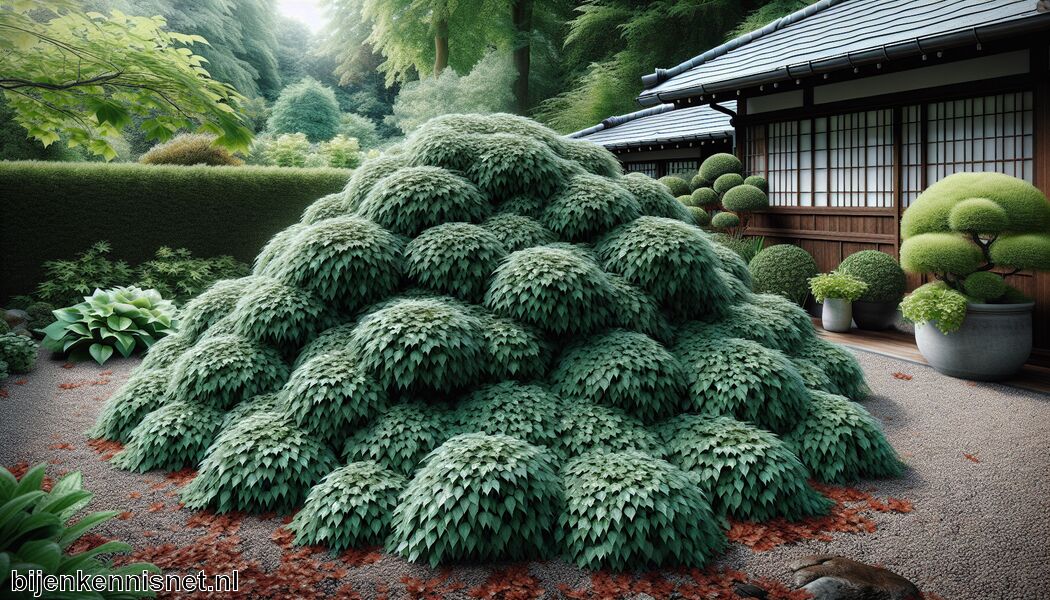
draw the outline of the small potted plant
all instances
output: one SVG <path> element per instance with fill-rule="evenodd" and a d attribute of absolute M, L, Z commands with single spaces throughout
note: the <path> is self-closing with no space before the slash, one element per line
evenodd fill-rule
<path fill-rule="evenodd" d="M 867 290 L 867 284 L 852 276 L 837 272 L 831 272 L 818 275 L 809 279 L 810 289 L 816 301 L 822 303 L 822 324 L 825 330 L 835 332 L 849 332 L 852 322 L 852 303 Z"/>
<path fill-rule="evenodd" d="M 927 274 L 938 280 L 913 292 L 900 304 L 904 317 L 915 323 L 916 343 L 921 353 L 936 370 L 952 376 L 980 380 L 999 380 L 1013 375 L 1026 363 L 1032 348 L 1032 302 L 1018 290 L 1006 284 L 1004 278 L 1022 271 L 1050 270 L 1050 203 L 1042 192 L 1023 180 L 997 173 L 958 173 L 939 181 L 922 193 L 904 213 L 901 223 L 901 265 L 907 272 Z"/>
<path fill-rule="evenodd" d="M 849 255 L 835 271 L 853 276 L 867 284 L 868 288 L 860 297 L 853 301 L 853 322 L 857 324 L 857 328 L 878 331 L 890 328 L 897 319 L 897 307 L 900 303 L 907 285 L 903 270 L 893 257 L 877 250 L 862 250 Z"/>

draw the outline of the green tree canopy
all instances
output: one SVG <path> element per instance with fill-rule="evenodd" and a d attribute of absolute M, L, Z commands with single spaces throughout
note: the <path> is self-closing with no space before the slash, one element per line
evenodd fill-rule
<path fill-rule="evenodd" d="M 312 78 L 306 78 L 298 83 L 285 88 L 274 104 L 268 126 L 269 131 L 276 133 L 303 133 L 312 142 L 328 141 L 338 133 L 340 125 L 340 111 L 338 102 L 332 89 L 324 86 Z"/>

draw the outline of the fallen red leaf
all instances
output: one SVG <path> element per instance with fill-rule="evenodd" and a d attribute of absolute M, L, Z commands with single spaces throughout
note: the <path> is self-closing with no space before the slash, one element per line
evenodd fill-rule
<path fill-rule="evenodd" d="M 71 443 L 65 442 L 61 442 L 63 443 L 58 443 L 48 446 L 49 449 L 56 450 L 73 450 L 74 448 Z"/>
<path fill-rule="evenodd" d="M 87 445 L 100 455 L 100 459 L 107 461 L 111 459 L 118 453 L 123 450 L 123 445 L 119 442 L 97 438 L 87 440 Z"/>
<path fill-rule="evenodd" d="M 25 385 L 28 383 L 28 379 L 23 378 L 21 379 L 15 380 L 13 383 L 20 386 Z"/>
<path fill-rule="evenodd" d="M 138 499 L 142 496 L 141 492 L 135 491 L 133 491 L 128 494 L 128 498 L 131 499 Z"/>
<path fill-rule="evenodd" d="M 121 513 L 115 517 L 119 520 L 129 520 L 133 515 L 134 514 L 130 511 L 125 511 Z"/>
<path fill-rule="evenodd" d="M 981 462 L 978 457 L 972 454 L 966 453 L 964 451 L 963 455 L 966 459 L 974 463 L 979 463 Z"/>
<path fill-rule="evenodd" d="M 64 369 L 71 369 L 75 366 L 74 363 L 68 362 L 67 362 L 62 365 L 63 370 Z"/>
<path fill-rule="evenodd" d="M 896 372 L 892 374 L 894 378 L 907 381 L 912 379 L 912 375 L 901 372 Z"/>
<path fill-rule="evenodd" d="M 157 512 L 163 510 L 165 506 L 163 502 L 156 502 L 149 505 L 147 511 L 152 513 Z"/>

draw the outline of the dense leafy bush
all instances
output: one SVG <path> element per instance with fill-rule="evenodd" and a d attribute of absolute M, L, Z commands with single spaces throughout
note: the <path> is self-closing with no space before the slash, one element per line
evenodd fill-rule
<path fill-rule="evenodd" d="M 565 139 L 553 149 L 562 157 L 579 165 L 588 172 L 606 177 L 616 177 L 622 175 L 622 166 L 614 154 L 598 144 L 585 140 Z"/>
<path fill-rule="evenodd" d="M 66 306 L 75 304 L 98 289 L 114 288 L 132 281 L 134 275 L 125 261 L 110 261 L 111 245 L 104 240 L 96 243 L 72 260 L 52 260 L 44 263 L 45 278 L 37 287 L 35 296 L 41 300 L 59 306 Z"/>
<path fill-rule="evenodd" d="M 815 300 L 820 303 L 829 298 L 836 299 L 843 299 L 851 302 L 861 297 L 867 291 L 867 284 L 851 275 L 835 272 L 818 275 L 809 279 L 810 289 Z"/>
<path fill-rule="evenodd" d="M 660 178 L 658 181 L 666 187 L 672 195 L 677 197 L 689 195 L 691 191 L 688 181 L 676 176 L 666 176 Z"/>
<path fill-rule="evenodd" d="M 458 430 L 514 437 L 535 445 L 553 447 L 559 434 L 561 406 L 561 399 L 538 385 L 506 381 L 496 384 L 486 385 L 464 398 L 457 407 L 455 425 Z"/>
<path fill-rule="evenodd" d="M 133 352 L 146 349 L 159 339 L 177 332 L 178 325 L 174 304 L 162 298 L 156 290 L 145 290 L 134 287 L 97 290 L 83 302 L 54 312 L 58 320 L 43 329 L 45 334 L 44 345 L 55 352 L 64 353 L 76 361 L 90 357 L 102 364 L 111 357 L 115 350 L 125 357 L 130 356 Z"/>
<path fill-rule="evenodd" d="M 768 208 L 769 204 L 769 200 L 764 191 L 755 186 L 744 183 L 741 183 L 725 192 L 721 200 L 724 207 L 728 210 L 736 212 L 749 212 Z"/>
<path fill-rule="evenodd" d="M 333 90 L 310 78 L 306 78 L 295 84 L 285 87 L 273 105 L 271 115 L 267 125 L 268 130 L 277 133 L 301 133 L 312 142 L 319 142 L 331 139 L 338 133 L 340 125 L 340 109 Z"/>
<path fill-rule="evenodd" d="M 324 445 L 295 426 L 283 415 L 266 411 L 255 413 L 221 432 L 199 466 L 197 477 L 183 489 L 182 498 L 188 507 L 196 509 L 210 507 L 219 512 L 242 511 L 290 511 L 302 503 L 310 487 L 337 467 L 337 459 Z"/>
<path fill-rule="evenodd" d="M 408 166 L 408 159 L 403 155 L 385 155 L 365 161 L 363 165 L 355 170 L 344 190 L 346 197 L 348 210 L 356 210 L 379 181 L 403 167 Z"/>
<path fill-rule="evenodd" d="M 387 535 L 392 514 L 398 503 L 398 496 L 407 483 L 403 477 L 369 461 L 351 463 L 332 472 L 311 489 L 303 507 L 296 515 L 287 528 L 296 534 L 295 542 L 304 545 L 324 544 L 337 553 L 346 549 L 381 545 Z"/>
<path fill-rule="evenodd" d="M 488 211 L 488 206 L 478 189 L 467 179 L 436 167 L 422 166 L 399 169 L 378 182 L 361 204 L 359 214 L 396 233 L 408 236 L 416 236 L 425 229 L 448 222 L 482 222 Z"/>
<path fill-rule="evenodd" d="M 639 288 L 617 275 L 609 274 L 608 280 L 613 290 L 613 298 L 617 311 L 612 317 L 613 325 L 626 329 L 643 333 L 652 338 L 667 343 L 673 336 L 672 327 L 655 300 Z"/>
<path fill-rule="evenodd" d="M 791 362 L 801 376 L 807 388 L 813 390 L 827 391 L 831 392 L 836 389 L 831 380 L 822 368 L 817 363 L 812 360 L 800 358 L 792 358 Z"/>
<path fill-rule="evenodd" d="M 710 224 L 712 228 L 723 230 L 730 230 L 740 225 L 741 221 L 738 215 L 732 212 L 724 211 L 720 211 L 712 216 Z"/>
<path fill-rule="evenodd" d="M 442 562 L 465 560 L 524 559 L 540 555 L 549 549 L 561 503 L 561 492 L 553 455 L 546 450 L 509 436 L 472 433 L 452 437 L 433 452 L 409 482 L 395 511 L 391 525 L 390 549 L 410 560 L 424 560 L 435 566 Z"/>
<path fill-rule="evenodd" d="M 452 436 L 454 416 L 444 408 L 420 403 L 403 403 L 392 406 L 365 429 L 360 430 L 347 441 L 343 451 L 344 457 L 352 461 L 372 460 L 393 471 L 410 476 L 424 456 Z"/>
<path fill-rule="evenodd" d="M 498 239 L 508 253 L 530 247 L 548 244 L 556 241 L 556 236 L 537 221 L 528 217 L 509 213 L 499 213 L 485 220 L 481 225 Z"/>
<path fill-rule="evenodd" d="M 183 332 L 182 333 L 168 336 L 155 343 L 146 353 L 137 370 L 142 371 L 157 369 L 164 369 L 173 365 L 178 358 L 193 345 L 195 340 Z"/>
<path fill-rule="evenodd" d="M 560 456 L 567 457 L 579 456 L 593 450 L 609 451 L 636 450 L 656 456 L 662 456 L 664 452 L 657 435 L 645 427 L 643 423 L 620 408 L 595 404 L 584 401 L 567 402 L 563 408 L 559 436 L 554 449 Z"/>
<path fill-rule="evenodd" d="M 723 549 L 725 542 L 721 521 L 714 515 L 702 491 L 699 478 L 668 463 L 640 452 L 628 451 L 613 453 L 592 452 L 567 464 L 563 470 L 566 507 L 559 520 L 559 541 L 571 560 L 581 567 L 623 569 L 678 565 L 701 567 Z"/>
<path fill-rule="evenodd" d="M 968 302 L 966 296 L 941 282 L 931 282 L 918 288 L 901 301 L 900 307 L 903 317 L 909 321 L 918 324 L 930 323 L 934 325 L 943 333 L 948 334 L 959 330 L 965 318 Z"/>
<path fill-rule="evenodd" d="M 789 244 L 777 244 L 763 249 L 748 263 L 752 278 L 754 291 L 780 294 L 800 305 L 804 303 L 808 295 L 808 280 L 817 275 L 817 266 L 812 256 L 802 248 Z"/>
<path fill-rule="evenodd" d="M 550 360 L 550 348 L 548 343 L 534 330 L 513 320 L 491 316 L 488 312 L 478 312 L 483 324 L 483 333 L 487 346 L 487 365 L 490 375 L 496 379 L 511 379 L 528 380 L 541 377 L 545 371 Z"/>
<path fill-rule="evenodd" d="M 549 197 L 565 178 L 565 164 L 539 142 L 529 138 L 507 133 L 499 133 L 482 137 L 477 143 L 477 158 L 466 171 L 473 181 L 492 198 L 506 198 L 521 194 L 535 194 L 543 198 Z"/>
<path fill-rule="evenodd" d="M 259 344 L 241 336 L 231 335 L 219 335 L 202 339 L 182 354 L 174 364 L 170 383 L 169 392 L 173 399 L 207 404 L 225 410 L 251 397 L 276 390 L 289 377 L 288 367 L 274 349 Z"/>
<path fill-rule="evenodd" d="M 838 272 L 849 275 L 861 281 L 867 285 L 867 290 L 857 299 L 862 301 L 875 302 L 889 302 L 896 303 L 901 299 L 906 287 L 906 276 L 894 258 L 886 253 L 875 250 L 864 250 L 850 255 L 844 259 L 837 269 Z"/>
<path fill-rule="evenodd" d="M 229 315 L 233 331 L 246 338 L 277 347 L 298 347 L 310 339 L 323 324 L 326 308 L 323 303 L 309 292 L 269 277 L 256 277 L 252 285 L 237 302 Z"/>
<path fill-rule="evenodd" d="M 233 155 L 224 147 L 215 145 L 216 136 L 207 134 L 180 134 L 168 141 L 155 146 L 141 156 L 139 161 L 145 164 L 192 165 L 209 165 L 214 166 L 221 165 L 238 166 L 243 164 L 242 160 Z"/>
<path fill-rule="evenodd" d="M 299 223 L 306 225 L 311 225 L 326 219 L 339 217 L 348 215 L 347 204 L 345 194 L 341 193 L 335 193 L 323 197 L 315 202 L 305 209 Z"/>
<path fill-rule="evenodd" d="M 572 177 L 568 184 L 552 200 L 541 215 L 541 222 L 550 230 L 562 239 L 569 241 L 591 241 L 619 225 L 632 221 L 641 215 L 641 207 L 633 195 L 617 182 L 591 174 L 582 174 Z"/>
<path fill-rule="evenodd" d="M 128 434 L 128 441 L 123 450 L 113 458 L 113 465 L 123 469 L 140 472 L 157 469 L 174 470 L 196 466 L 204 456 L 207 449 L 223 425 L 223 413 L 215 408 L 194 402 L 172 401 L 161 405 L 147 414 Z"/>
<path fill-rule="evenodd" d="M 697 474 L 716 512 L 751 521 L 762 521 L 777 517 L 793 519 L 826 513 L 832 503 L 807 485 L 808 470 L 781 440 L 771 433 L 728 417 L 705 417 L 697 415 L 683 415 L 666 423 L 661 430 L 669 451 L 669 460 L 681 468 Z"/>
<path fill-rule="evenodd" d="M 426 230 L 408 244 L 405 251 L 406 273 L 411 280 L 422 287 L 470 301 L 479 301 L 486 290 L 489 277 L 508 251 L 498 237 L 485 228 L 467 223 L 446 223 Z"/>
<path fill-rule="evenodd" d="M 136 370 L 124 385 L 107 400 L 94 426 L 89 433 L 92 437 L 127 443 L 133 430 L 143 419 L 148 414 L 161 407 L 167 400 L 166 393 L 171 370 L 165 368 L 153 369 L 140 369 Z"/>
<path fill-rule="evenodd" d="M 711 248 L 721 261 L 721 267 L 740 281 L 750 288 L 752 284 L 751 276 L 747 262 L 739 253 L 724 243 L 719 242 L 711 245 Z"/>
<path fill-rule="evenodd" d="M 641 209 L 643 215 L 671 218 L 690 222 L 689 218 L 683 211 L 682 206 L 668 190 L 660 183 L 641 173 L 631 173 L 618 180 L 621 185 L 634 195 Z"/>
<path fill-rule="evenodd" d="M 364 115 L 351 112 L 345 112 L 340 115 L 339 135 L 357 140 L 361 149 L 366 150 L 379 146 L 381 141 L 376 122 Z"/>
<path fill-rule="evenodd" d="M 862 401 L 870 394 L 870 390 L 865 381 L 863 372 L 855 356 L 849 351 L 840 346 L 811 335 L 802 346 L 794 351 L 794 357 L 809 360 L 820 366 L 831 381 L 833 387 L 830 391 L 835 394 L 844 396 L 855 401 Z"/>
<path fill-rule="evenodd" d="M 162 297 L 170 299 L 180 304 L 197 296 L 218 280 L 238 278 L 249 275 L 249 267 L 228 255 L 208 258 L 196 258 L 185 248 L 172 249 L 163 245 L 156 252 L 154 258 L 139 265 L 135 270 L 136 284 L 139 288 L 156 290 Z"/>
<path fill-rule="evenodd" d="M 691 201 L 693 206 L 702 207 L 711 207 L 717 205 L 719 202 L 719 196 L 717 192 L 710 187 L 701 187 L 694 190 L 690 195 Z"/>
<path fill-rule="evenodd" d="M 963 281 L 963 289 L 969 297 L 973 298 L 976 302 L 987 302 L 994 301 L 1002 297 L 1006 292 L 1007 287 L 1001 275 L 987 271 L 979 271 L 970 274 Z"/>
<path fill-rule="evenodd" d="M 5 363 L 6 371 L 14 373 L 27 373 L 34 368 L 37 358 L 37 344 L 30 338 L 10 332 L 8 333 L 0 334 L 0 360 Z"/>
<path fill-rule="evenodd" d="M 131 551 L 132 546 L 112 539 L 82 552 L 70 554 L 71 546 L 94 528 L 120 515 L 118 510 L 82 514 L 73 525 L 70 520 L 91 502 L 93 495 L 82 488 L 82 475 L 78 472 L 66 474 L 47 491 L 43 489 L 46 465 L 40 464 L 30 469 L 18 480 L 7 468 L 0 467 L 0 504 L 4 509 L 0 514 L 0 529 L 4 534 L 0 539 L 0 589 L 10 590 L 9 579 L 14 571 L 25 578 L 35 571 L 47 577 L 56 576 L 64 580 L 84 576 L 137 576 L 146 571 L 159 575 L 160 570 L 152 564 L 138 562 L 117 567 L 98 557 Z M 147 593 L 117 592 L 100 592 L 89 597 L 112 600 L 152 596 Z M 45 597 L 53 597 L 50 592 L 44 592 Z"/>
<path fill-rule="evenodd" d="M 699 174 L 705 181 L 712 182 L 716 181 L 718 177 L 728 174 L 738 174 L 743 172 L 743 166 L 740 160 L 734 155 L 726 153 L 717 153 L 706 158 L 701 165 L 699 170 Z"/>
<path fill-rule="evenodd" d="M 727 173 L 714 180 L 713 187 L 714 191 L 724 200 L 726 194 L 734 188 L 743 185 L 744 179 L 739 173 Z"/>
<path fill-rule="evenodd" d="M 900 475 L 903 465 L 892 448 L 885 439 L 877 421 L 862 407 L 841 396 L 819 391 L 811 391 L 811 410 L 785 440 L 817 480 L 832 483 L 840 483 L 861 478 L 889 477 Z"/>
<path fill-rule="evenodd" d="M 218 321 L 231 313 L 239 300 L 261 279 L 254 276 L 248 276 L 235 279 L 220 280 L 186 304 L 179 313 L 179 332 L 191 342 L 197 338 Z"/>
<path fill-rule="evenodd" d="M 326 159 L 326 166 L 337 168 L 355 168 L 361 163 L 360 146 L 357 139 L 347 138 L 342 135 L 337 135 L 330 140 L 319 143 L 317 149 L 318 153 Z"/>
<path fill-rule="evenodd" d="M 261 137 L 254 142 L 254 152 L 260 154 L 263 159 L 258 163 L 279 167 L 295 167 L 299 168 L 311 166 L 307 164 L 313 155 L 313 146 L 305 134 L 301 133 L 287 133 L 274 137 Z"/>

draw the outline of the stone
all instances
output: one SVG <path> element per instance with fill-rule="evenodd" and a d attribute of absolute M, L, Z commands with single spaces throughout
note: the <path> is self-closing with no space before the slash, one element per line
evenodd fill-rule
<path fill-rule="evenodd" d="M 768 592 L 759 586 L 748 583 L 738 583 L 734 585 L 734 591 L 736 595 L 742 598 L 756 598 L 762 600 L 768 598 Z"/>
<path fill-rule="evenodd" d="M 26 311 L 18 309 L 9 309 L 3 312 L 3 318 L 12 329 L 13 329 L 20 325 L 26 325 L 29 320 L 29 316 Z"/>
<path fill-rule="evenodd" d="M 872 566 L 842 557 L 827 555 L 814 555 L 797 559 L 788 565 L 794 573 L 795 585 L 808 592 L 817 600 L 921 600 L 921 593 L 915 585 L 903 577 L 886 569 Z"/>

